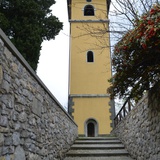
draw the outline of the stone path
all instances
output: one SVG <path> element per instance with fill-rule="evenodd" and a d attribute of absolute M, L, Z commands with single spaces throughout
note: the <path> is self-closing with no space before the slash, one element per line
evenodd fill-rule
<path fill-rule="evenodd" d="M 78 138 L 72 146 L 71 148 L 66 155 L 66 158 L 63 160 L 133 160 L 125 149 L 123 144 L 115 137 L 92 137 L 94 138 L 89 137 L 85 138 L 86 137 L 80 137 L 82 138 Z"/>

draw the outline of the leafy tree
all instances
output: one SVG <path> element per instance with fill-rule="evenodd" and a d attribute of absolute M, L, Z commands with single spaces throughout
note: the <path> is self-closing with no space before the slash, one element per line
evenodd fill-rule
<path fill-rule="evenodd" d="M 47 40 L 54 39 L 55 37 L 63 27 L 62 23 L 58 20 L 58 18 L 52 15 L 50 7 L 51 5 L 55 4 L 55 0 L 2 0 L 0 4 L 0 25 L 2 29 L 11 40 L 24 57 L 28 62 L 34 70 L 36 70 L 40 54 L 41 46 L 41 42 L 42 44 L 43 40 Z"/>
<path fill-rule="evenodd" d="M 114 51 L 113 58 L 112 60 L 114 69 L 116 73 L 112 79 L 111 78 L 112 86 L 109 90 L 112 97 L 117 96 L 117 95 L 121 97 L 125 96 L 133 98 L 141 98 L 145 90 L 148 90 L 155 85 L 154 84 L 160 80 L 160 4 L 155 4 L 150 10 L 137 19 L 135 19 L 134 25 L 133 29 L 129 30 L 115 46 Z"/>
<path fill-rule="evenodd" d="M 159 3 L 159 0 L 112 0 L 111 3 L 111 7 L 109 17 L 110 15 L 110 24 L 111 40 L 112 46 L 120 40 L 124 34 L 135 27 L 135 21 L 139 21 L 140 18 L 143 13 L 147 13 L 152 7 L 154 3 L 155 4 Z"/>

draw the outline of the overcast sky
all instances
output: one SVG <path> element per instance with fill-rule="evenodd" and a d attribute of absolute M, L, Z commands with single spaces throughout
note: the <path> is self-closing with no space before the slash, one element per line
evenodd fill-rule
<path fill-rule="evenodd" d="M 67 107 L 68 95 L 68 75 L 69 55 L 69 27 L 67 11 L 67 0 L 57 0 L 56 3 L 51 8 L 53 11 L 53 15 L 57 16 L 64 26 L 63 29 L 58 36 L 56 36 L 55 40 L 47 41 L 43 42 L 42 45 L 41 55 L 39 61 L 37 72 L 37 73 L 40 78 L 52 93 L 61 104 L 63 107 Z"/>

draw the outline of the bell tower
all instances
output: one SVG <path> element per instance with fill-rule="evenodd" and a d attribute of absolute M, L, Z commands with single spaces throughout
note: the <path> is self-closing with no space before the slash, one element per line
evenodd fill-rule
<path fill-rule="evenodd" d="M 109 134 L 112 128 L 111 125 L 112 122 L 111 117 L 111 106 L 109 105 L 110 99 L 106 89 L 110 86 L 108 80 L 111 76 L 111 70 L 110 47 L 108 28 L 109 26 L 108 13 L 110 2 L 110 0 L 67 0 L 68 7 L 68 11 L 70 26 L 70 46 L 69 79 L 69 98 L 68 111 L 78 126 L 78 131 L 79 135 L 89 137 L 103 136 Z"/>

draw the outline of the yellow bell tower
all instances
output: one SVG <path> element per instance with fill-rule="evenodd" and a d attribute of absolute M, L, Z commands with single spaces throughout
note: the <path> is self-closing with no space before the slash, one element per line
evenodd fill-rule
<path fill-rule="evenodd" d="M 68 11 L 70 26 L 70 50 L 69 83 L 69 100 L 68 111 L 78 125 L 78 131 L 79 135 L 88 137 L 103 136 L 109 134 L 112 128 L 111 107 L 109 104 L 110 100 L 109 96 L 107 93 L 107 89 L 109 86 L 108 80 L 111 76 L 111 64 L 109 42 L 108 24 L 109 22 L 108 17 L 108 13 L 110 2 L 110 0 L 67 0 L 68 6 Z"/>

